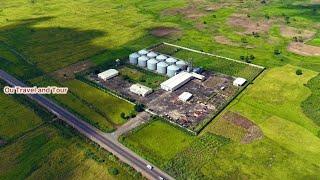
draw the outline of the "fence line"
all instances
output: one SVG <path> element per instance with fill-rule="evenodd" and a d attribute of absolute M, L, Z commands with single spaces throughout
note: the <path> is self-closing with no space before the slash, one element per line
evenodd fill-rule
<path fill-rule="evenodd" d="M 224 59 L 232 61 L 239 63 L 245 64 L 251 66 L 263 69 L 265 69 L 265 67 L 258 65 L 253 64 L 245 62 L 230 58 L 226 57 L 213 54 L 204 52 L 197 50 L 181 46 L 172 44 L 165 42 L 163 42 L 163 44 L 175 47 L 186 50 L 202 54 L 211 56 Z"/>

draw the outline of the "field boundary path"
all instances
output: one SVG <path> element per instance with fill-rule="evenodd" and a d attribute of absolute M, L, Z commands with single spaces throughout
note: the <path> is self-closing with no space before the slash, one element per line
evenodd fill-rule
<path fill-rule="evenodd" d="M 57 104 L 51 100 L 42 95 L 36 94 L 27 94 L 26 96 L 33 100 L 46 109 L 55 115 L 60 119 L 64 121 L 89 139 L 93 141 L 106 150 L 110 152 L 119 158 L 123 162 L 129 165 L 139 172 L 144 176 L 149 179 L 158 179 L 161 177 L 170 180 L 175 178 L 170 176 L 153 165 L 149 162 L 139 156 L 129 149 L 124 146 L 115 139 L 110 135 L 106 134 L 90 125 L 81 119 Z M 17 86 L 26 87 L 26 85 L 9 74 L 2 70 L 0 70 L 0 78 L 11 86 Z M 154 166 L 152 170 L 148 169 L 147 166 L 148 165 Z"/>
<path fill-rule="evenodd" d="M 139 126 L 149 121 L 151 116 L 151 114 L 146 112 L 147 111 L 142 111 L 144 112 L 138 113 L 136 117 L 132 118 L 126 123 L 119 127 L 115 132 L 111 133 L 111 135 L 115 138 L 113 139 L 118 139 L 121 135 L 126 133 Z"/>
<path fill-rule="evenodd" d="M 245 62 L 230 58 L 222 56 L 209 53 L 204 52 L 197 50 L 181 46 L 172 44 L 165 42 L 162 43 L 169 46 L 171 46 L 182 49 L 190 51 L 197 53 L 200 53 L 201 54 L 210 56 L 224 59 L 239 63 L 245 64 L 251 66 L 262 69 L 265 69 L 265 67 L 258 65 Z"/>

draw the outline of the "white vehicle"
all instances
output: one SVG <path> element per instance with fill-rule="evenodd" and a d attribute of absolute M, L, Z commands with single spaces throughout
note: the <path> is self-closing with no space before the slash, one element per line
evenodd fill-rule
<path fill-rule="evenodd" d="M 163 177 L 159 176 L 159 180 L 165 180 Z"/>
<path fill-rule="evenodd" d="M 152 166 L 148 164 L 147 167 L 148 169 L 152 170 L 154 168 Z"/>

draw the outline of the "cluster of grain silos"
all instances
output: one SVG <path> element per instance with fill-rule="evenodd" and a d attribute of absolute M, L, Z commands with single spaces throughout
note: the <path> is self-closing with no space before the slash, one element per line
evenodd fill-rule
<path fill-rule="evenodd" d="M 137 53 L 133 53 L 129 55 L 129 60 L 130 64 L 137 65 L 143 68 L 147 68 L 148 70 L 155 71 L 160 74 L 166 75 L 170 77 L 174 76 L 176 74 L 180 71 L 182 70 L 186 70 L 188 67 L 188 63 L 182 60 L 177 59 L 163 54 L 161 54 L 143 49 L 143 50 L 138 51 Z"/>

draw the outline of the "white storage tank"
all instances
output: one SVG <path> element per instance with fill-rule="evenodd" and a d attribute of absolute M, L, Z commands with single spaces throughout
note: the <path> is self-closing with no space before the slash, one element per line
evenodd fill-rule
<path fill-rule="evenodd" d="M 168 64 L 164 62 L 159 62 L 157 65 L 157 72 L 161 74 L 166 74 L 167 70 Z"/>
<path fill-rule="evenodd" d="M 147 56 L 149 58 L 156 58 L 156 57 L 158 54 L 152 51 L 148 53 Z"/>
<path fill-rule="evenodd" d="M 175 76 L 178 71 L 179 73 L 180 68 L 178 66 L 174 65 L 169 65 L 171 66 L 168 66 L 167 70 L 167 74 L 170 78 L 171 77 Z"/>
<path fill-rule="evenodd" d="M 158 55 L 156 58 L 156 60 L 160 61 L 164 61 L 168 58 L 166 56 L 161 54 L 162 55 Z"/>
<path fill-rule="evenodd" d="M 133 53 L 129 55 L 129 63 L 132 64 L 136 65 L 138 62 L 138 58 L 141 56 L 137 53 Z"/>
<path fill-rule="evenodd" d="M 185 61 L 181 60 L 177 62 L 176 61 L 176 65 L 182 70 L 186 70 L 188 66 L 188 65 Z"/>
<path fill-rule="evenodd" d="M 138 54 L 143 55 L 147 55 L 148 53 L 148 51 L 144 49 L 143 49 L 139 51 L 138 50 Z"/>
<path fill-rule="evenodd" d="M 155 59 L 151 59 L 147 61 L 147 68 L 150 70 L 156 70 L 157 69 L 157 65 L 158 61 Z"/>
<path fill-rule="evenodd" d="M 147 65 L 147 61 L 150 59 L 146 56 L 142 56 L 138 58 L 138 66 L 142 67 L 146 67 Z"/>
<path fill-rule="evenodd" d="M 166 61 L 167 64 L 172 65 L 176 63 L 178 61 L 174 58 L 170 57 L 171 58 L 167 58 Z"/>

